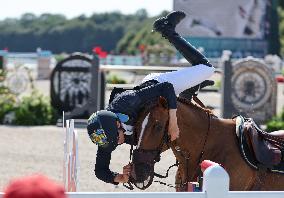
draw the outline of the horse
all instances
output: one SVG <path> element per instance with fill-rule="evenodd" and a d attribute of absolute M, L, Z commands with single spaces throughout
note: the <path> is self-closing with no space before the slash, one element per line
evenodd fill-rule
<path fill-rule="evenodd" d="M 201 106 L 185 98 L 178 98 L 177 107 L 177 114 L 178 124 L 180 131 L 180 135 L 178 139 L 172 142 L 166 140 L 168 123 L 169 118 L 166 100 L 160 97 L 159 100 L 150 105 L 146 105 L 143 111 L 140 112 L 137 120 L 134 126 L 134 132 L 137 142 L 138 140 L 137 150 L 141 151 L 139 155 L 140 163 L 136 163 L 136 168 L 132 169 L 131 176 L 142 183 L 142 187 L 147 187 L 151 183 L 153 175 L 155 160 L 160 153 L 167 149 L 171 148 L 179 163 L 178 169 L 176 175 L 176 191 L 187 191 L 186 185 L 191 181 L 195 181 L 200 174 L 200 162 L 203 160 L 211 160 L 223 166 L 230 176 L 230 190 L 235 191 L 262 190 L 284 190 L 284 178 L 283 174 L 270 172 L 265 169 L 256 169 L 249 165 L 244 159 L 240 151 L 239 142 L 236 133 L 236 118 L 228 119 L 219 118 L 213 114 L 211 110 Z M 145 168 L 147 162 L 150 162 L 151 168 Z M 143 182 L 147 177 L 149 182 L 143 186 Z M 140 178 L 136 176 L 140 171 Z M 133 159 L 134 164 L 136 159 Z M 152 155 L 147 154 L 152 153 Z"/>

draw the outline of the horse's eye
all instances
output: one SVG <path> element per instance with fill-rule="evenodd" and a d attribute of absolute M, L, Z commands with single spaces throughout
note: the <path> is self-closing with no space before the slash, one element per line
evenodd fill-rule
<path fill-rule="evenodd" d="M 163 127 L 162 126 L 157 120 L 154 126 L 154 130 L 159 131 L 161 131 Z"/>

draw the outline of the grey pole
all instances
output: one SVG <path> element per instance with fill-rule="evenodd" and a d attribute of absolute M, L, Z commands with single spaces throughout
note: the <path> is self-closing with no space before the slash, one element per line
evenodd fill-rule
<path fill-rule="evenodd" d="M 100 110 L 100 102 L 101 84 L 101 78 L 99 70 L 100 72 L 99 58 L 95 55 L 93 55 L 92 65 L 91 70 L 92 77 L 91 82 L 89 103 L 89 107 L 88 112 L 90 116 L 92 113 L 97 111 Z"/>
<path fill-rule="evenodd" d="M 232 69 L 231 52 L 229 51 L 223 51 L 222 60 L 223 64 L 223 68 L 222 87 L 222 92 L 221 105 L 221 109 L 222 117 L 225 118 L 231 118 L 232 114 L 232 110 L 231 91 L 231 85 Z"/>

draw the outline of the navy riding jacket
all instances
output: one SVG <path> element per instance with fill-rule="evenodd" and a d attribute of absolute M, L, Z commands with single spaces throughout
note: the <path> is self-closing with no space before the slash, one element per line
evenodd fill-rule
<path fill-rule="evenodd" d="M 116 94 L 106 109 L 115 113 L 122 113 L 128 115 L 130 119 L 125 123 L 132 126 L 137 118 L 139 112 L 145 103 L 152 101 L 156 99 L 161 96 L 166 98 L 168 105 L 169 109 L 177 109 L 177 104 L 176 97 L 173 85 L 168 82 L 159 83 L 158 81 L 151 81 L 155 83 L 145 84 L 148 86 L 142 86 L 138 89 L 128 90 L 121 93 Z M 117 185 L 118 183 L 114 182 L 114 178 L 117 173 L 112 172 L 109 168 L 111 157 L 111 152 L 107 152 L 98 146 L 97 156 L 96 158 L 95 173 L 97 178 L 107 183 L 112 183 Z M 125 143 L 130 144 L 132 143 L 132 135 L 125 135 Z M 116 145 L 113 150 L 118 146 Z"/>

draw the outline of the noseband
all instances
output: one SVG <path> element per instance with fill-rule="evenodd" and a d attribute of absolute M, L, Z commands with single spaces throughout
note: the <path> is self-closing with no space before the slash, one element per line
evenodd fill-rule
<path fill-rule="evenodd" d="M 131 144 L 130 155 L 130 161 L 132 161 L 132 168 L 129 180 L 128 185 L 123 185 L 128 189 L 132 190 L 134 189 L 132 184 L 133 184 L 138 188 L 142 190 L 144 190 L 147 188 L 152 184 L 154 176 L 161 177 L 167 177 L 168 173 L 166 176 L 163 176 L 154 172 L 154 167 L 155 163 L 160 161 L 160 155 L 162 151 L 163 147 L 165 143 L 168 147 L 169 137 L 166 131 L 163 132 L 163 137 L 160 144 L 157 148 L 157 149 L 152 150 L 148 150 L 139 148 L 141 144 L 143 136 L 144 131 L 145 130 L 141 131 L 136 149 L 134 149 L 134 139 L 137 135 L 134 130 L 133 136 L 133 140 Z M 165 128 L 167 129 L 168 123 L 167 123 Z"/>

